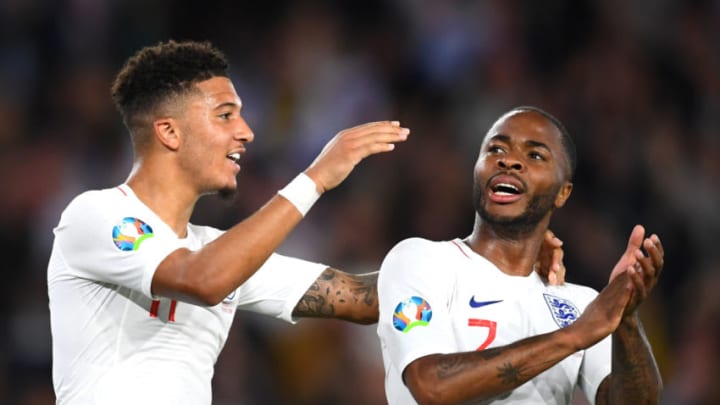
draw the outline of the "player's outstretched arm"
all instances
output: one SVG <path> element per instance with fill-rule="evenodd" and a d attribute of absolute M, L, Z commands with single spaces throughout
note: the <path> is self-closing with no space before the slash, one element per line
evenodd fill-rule
<path fill-rule="evenodd" d="M 612 371 L 599 387 L 596 397 L 596 404 L 647 404 L 659 402 L 662 385 L 662 380 L 650 346 L 637 313 L 637 307 L 644 300 L 655 285 L 663 266 L 664 251 L 658 235 L 653 235 L 643 240 L 644 230 L 641 226 L 636 226 L 631 235 L 626 253 L 630 251 L 637 261 L 631 275 L 633 281 L 634 293 L 618 328 L 612 335 Z M 647 253 L 646 257 L 640 249 L 641 242 Z"/>
<path fill-rule="evenodd" d="M 205 305 L 215 305 L 253 275 L 295 227 L 303 217 L 296 202 L 277 194 L 269 202 L 248 218 L 231 228 L 224 234 L 198 251 L 193 252 L 187 249 L 177 249 L 161 262 L 152 279 L 152 293 L 157 295 Z M 312 182 L 309 186 L 307 181 L 295 188 L 294 194 L 322 193 L 335 187 L 343 181 L 361 160 L 371 155 L 394 150 L 394 143 L 406 141 L 409 129 L 400 127 L 398 122 L 383 121 L 366 124 L 342 131 L 331 140 L 305 172 Z"/>
<path fill-rule="evenodd" d="M 356 275 L 343 272 L 333 268 L 327 268 L 315 281 L 300 300 L 293 310 L 293 317 L 332 318 L 339 319 L 361 324 L 369 324 L 376 323 L 378 319 L 377 272 Z"/>
<path fill-rule="evenodd" d="M 403 379 L 416 400 L 419 404 L 458 404 L 470 401 L 486 400 L 514 389 L 556 364 L 571 354 L 590 347 L 614 331 L 620 322 L 632 292 L 632 285 L 629 274 L 621 274 L 612 281 L 588 306 L 581 316 L 570 326 L 553 332 L 524 339 L 509 345 L 480 351 L 446 354 L 435 354 L 419 358 L 408 365 L 403 372 Z"/>
<path fill-rule="evenodd" d="M 344 320 L 360 324 L 370 324 L 377 323 L 379 315 L 377 288 L 378 272 L 367 273 L 358 275 L 346 273 L 336 269 L 327 268 L 310 287 L 296 306 L 292 316 L 299 317 L 332 318 Z M 562 243 L 552 232 L 547 231 L 536 266 L 539 275 L 549 280 L 549 284 L 560 285 L 564 283 L 565 268 L 562 262 L 563 255 Z"/>

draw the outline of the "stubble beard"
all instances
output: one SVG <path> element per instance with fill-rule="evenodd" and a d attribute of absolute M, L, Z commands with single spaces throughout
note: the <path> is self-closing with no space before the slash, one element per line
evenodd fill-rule
<path fill-rule="evenodd" d="M 233 202 L 236 198 L 238 194 L 238 187 L 226 187 L 219 189 L 217 192 L 218 197 L 223 201 L 228 202 Z"/>
<path fill-rule="evenodd" d="M 558 185 L 554 190 L 547 194 L 536 195 L 531 198 L 525 211 L 516 216 L 508 216 L 494 215 L 487 210 L 484 203 L 487 197 L 484 188 L 480 187 L 475 183 L 473 191 L 473 201 L 476 212 L 484 223 L 488 224 L 492 228 L 496 234 L 500 235 L 503 239 L 516 240 L 531 234 L 545 217 L 550 212 L 554 209 L 554 202 L 560 187 Z"/>

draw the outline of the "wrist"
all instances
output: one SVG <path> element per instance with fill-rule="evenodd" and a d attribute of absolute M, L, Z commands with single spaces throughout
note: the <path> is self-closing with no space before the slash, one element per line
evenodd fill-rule
<path fill-rule="evenodd" d="M 623 316 L 620 323 L 618 328 L 622 328 L 637 329 L 639 325 L 640 321 L 636 310 L 633 313 Z"/>
<path fill-rule="evenodd" d="M 563 347 L 571 353 L 581 350 L 585 349 L 585 344 L 583 342 L 582 336 L 577 333 L 579 329 L 573 328 L 571 324 L 570 326 L 563 328 L 559 329 L 555 332 L 557 336 L 558 344 L 559 347 Z"/>
<path fill-rule="evenodd" d="M 305 216 L 312 206 L 318 199 L 321 195 L 317 188 L 316 184 L 309 176 L 304 173 L 300 173 L 293 180 L 280 190 L 277 193 L 286 199 L 298 209 L 303 217 Z"/>

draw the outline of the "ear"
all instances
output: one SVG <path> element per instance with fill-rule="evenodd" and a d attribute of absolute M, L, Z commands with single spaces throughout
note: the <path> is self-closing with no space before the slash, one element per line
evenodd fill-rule
<path fill-rule="evenodd" d="M 177 121 L 172 118 L 159 118 L 153 122 L 153 131 L 154 135 L 159 141 L 163 145 L 167 148 L 174 151 L 178 149 L 180 145 L 180 138 L 181 132 Z"/>
<path fill-rule="evenodd" d="M 572 191 L 573 187 L 573 183 L 566 181 L 561 187 L 555 199 L 554 204 L 555 208 L 561 208 L 565 203 L 569 197 Z"/>

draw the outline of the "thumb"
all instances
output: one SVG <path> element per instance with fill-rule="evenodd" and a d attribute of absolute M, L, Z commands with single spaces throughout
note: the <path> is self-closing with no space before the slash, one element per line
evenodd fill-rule
<path fill-rule="evenodd" d="M 641 225 L 635 225 L 629 238 L 627 248 L 624 254 L 633 255 L 635 251 L 641 248 L 642 243 L 645 233 L 645 228 Z"/>

